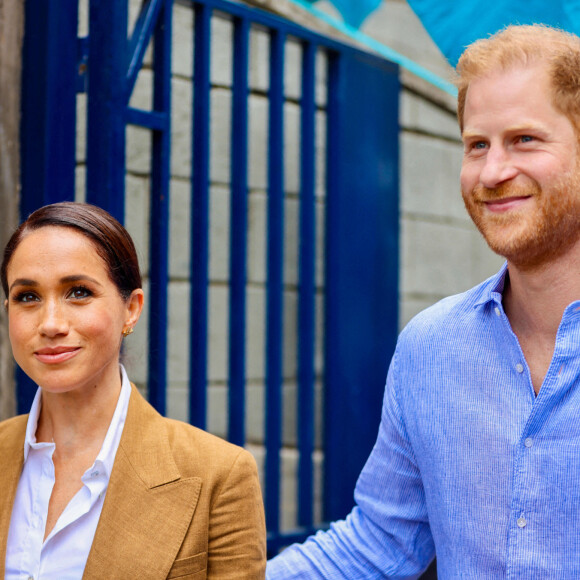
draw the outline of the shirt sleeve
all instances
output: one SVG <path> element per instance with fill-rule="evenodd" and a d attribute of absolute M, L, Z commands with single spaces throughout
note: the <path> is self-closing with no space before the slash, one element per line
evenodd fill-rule
<path fill-rule="evenodd" d="M 389 370 L 377 441 L 359 477 L 355 491 L 355 506 L 346 519 L 331 524 L 330 529 L 312 536 L 302 545 L 293 544 L 268 563 L 266 576 L 267 580 L 308 579 L 340 579 L 349 580 L 381 578 L 402 579 L 418 578 L 434 557 L 434 545 L 429 527 L 423 487 L 417 463 L 408 437 L 397 397 L 397 390 L 402 380 L 396 352 Z"/>

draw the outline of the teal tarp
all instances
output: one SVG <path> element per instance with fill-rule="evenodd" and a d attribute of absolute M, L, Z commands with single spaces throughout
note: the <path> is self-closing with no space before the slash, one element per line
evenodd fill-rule
<path fill-rule="evenodd" d="M 478 38 L 484 38 L 510 24 L 522 24 L 541 23 L 565 29 L 580 34 L 580 0 L 492 0 L 485 2 L 477 0 L 408 0 L 409 4 L 420 19 L 427 31 L 451 64 L 455 65 L 465 47 Z"/>
<path fill-rule="evenodd" d="M 337 9 L 347 24 L 355 28 L 359 28 L 362 23 L 368 15 L 376 9 L 380 5 L 382 0 L 329 0 Z M 313 3 L 318 0 L 307 0 L 308 2 Z"/>

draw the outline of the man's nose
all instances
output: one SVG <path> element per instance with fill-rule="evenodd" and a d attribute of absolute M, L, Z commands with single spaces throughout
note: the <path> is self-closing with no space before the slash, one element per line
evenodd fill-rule
<path fill-rule="evenodd" d="M 491 147 L 487 153 L 485 160 L 485 164 L 480 174 L 480 181 L 483 186 L 490 189 L 494 189 L 503 183 L 512 179 L 516 176 L 518 172 L 512 161 L 510 154 L 505 148 L 498 146 Z"/>
<path fill-rule="evenodd" d="M 39 331 L 42 334 L 49 337 L 54 337 L 60 335 L 64 335 L 68 334 L 69 324 L 66 318 L 63 306 L 58 303 L 58 301 L 46 301 L 40 312 Z"/>

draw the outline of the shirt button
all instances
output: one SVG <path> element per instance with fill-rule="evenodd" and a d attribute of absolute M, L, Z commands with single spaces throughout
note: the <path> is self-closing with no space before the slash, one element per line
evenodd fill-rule
<path fill-rule="evenodd" d="M 501 312 L 499 308 L 497 307 L 495 307 L 495 312 L 498 317 L 501 316 Z"/>
<path fill-rule="evenodd" d="M 522 373 L 524 370 L 524 366 L 520 363 L 519 362 L 516 366 L 516 369 L 518 373 Z"/>
<path fill-rule="evenodd" d="M 528 448 L 532 447 L 533 443 L 532 439 L 530 438 L 526 438 L 524 442 L 524 445 Z"/>
<path fill-rule="evenodd" d="M 527 525 L 527 523 L 526 519 L 522 516 L 521 516 L 517 519 L 517 523 L 518 527 L 523 528 Z"/>

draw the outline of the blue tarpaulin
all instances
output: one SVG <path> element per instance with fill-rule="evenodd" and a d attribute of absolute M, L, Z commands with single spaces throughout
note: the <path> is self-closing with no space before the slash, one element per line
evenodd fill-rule
<path fill-rule="evenodd" d="M 347 24 L 355 28 L 359 28 L 362 23 L 370 13 L 372 13 L 381 4 L 382 0 L 329 0 L 337 9 Z M 318 0 L 307 0 L 308 2 L 313 3 Z"/>
<path fill-rule="evenodd" d="M 431 37 L 451 64 L 455 65 L 464 48 L 477 39 L 484 38 L 510 24 L 524 24 L 541 23 L 565 29 L 580 34 L 580 0 L 491 0 L 484 2 L 473 0 L 408 0 L 409 4 L 416 14 Z"/>

